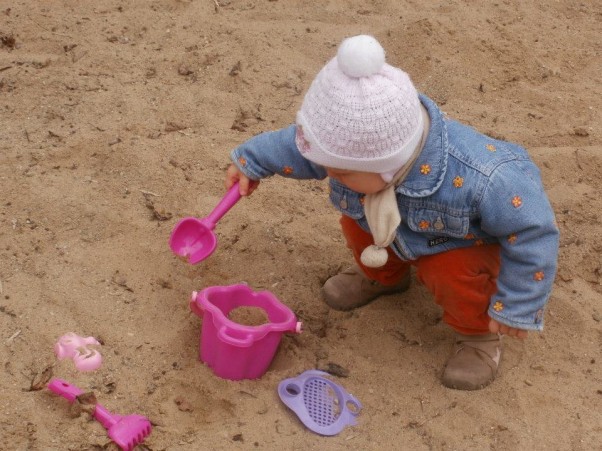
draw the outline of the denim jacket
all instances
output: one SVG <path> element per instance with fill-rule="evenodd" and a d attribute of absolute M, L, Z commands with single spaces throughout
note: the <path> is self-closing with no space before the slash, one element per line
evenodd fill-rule
<path fill-rule="evenodd" d="M 496 292 L 491 298 L 488 313 L 491 318 L 509 326 L 527 330 L 543 330 L 543 309 L 548 300 L 556 273 L 559 235 L 552 209 L 543 188 L 538 169 L 521 146 L 493 139 L 446 117 L 429 97 L 421 95 L 421 101 L 428 111 L 431 123 L 424 147 L 406 178 L 395 190 L 402 220 L 391 247 L 402 260 L 414 260 L 422 256 L 464 247 L 495 243 L 501 245 L 501 263 Z M 278 131 L 262 133 L 231 151 L 232 160 L 245 175 L 256 180 L 277 174 L 295 179 L 325 179 L 326 169 L 304 158 L 295 145 L 295 124 Z M 330 178 L 330 200 L 336 209 L 355 220 L 364 230 L 369 231 L 363 205 L 363 194 L 351 190 L 335 180 Z"/>

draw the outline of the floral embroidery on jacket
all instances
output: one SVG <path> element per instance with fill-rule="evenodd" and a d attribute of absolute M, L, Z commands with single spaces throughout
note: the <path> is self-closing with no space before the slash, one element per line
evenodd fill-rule
<path fill-rule="evenodd" d="M 453 181 L 453 183 L 454 187 L 458 188 L 462 187 L 464 183 L 464 179 L 462 177 L 458 176 L 456 176 Z"/>

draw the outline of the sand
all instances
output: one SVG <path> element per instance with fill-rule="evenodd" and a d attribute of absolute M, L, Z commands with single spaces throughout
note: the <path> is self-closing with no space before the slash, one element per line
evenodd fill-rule
<path fill-rule="evenodd" d="M 63 378 L 94 394 L 110 411 L 148 415 L 155 427 L 144 445 L 151 450 L 315 449 L 416 450 L 598 450 L 602 441 L 602 263 L 601 14 L 600 2 L 521 2 L 512 0 L 495 2 L 382 0 L 305 2 L 298 0 L 199 0 L 65 1 L 1 0 L 0 5 L 0 353 L 0 448 L 24 450 L 110 450 L 109 439 L 100 424 L 69 412 L 68 403 L 44 388 L 48 376 Z M 328 204 L 326 182 L 268 179 L 250 198 L 241 200 L 217 225 L 218 248 L 209 259 L 193 267 L 173 256 L 166 242 L 179 217 L 207 215 L 224 193 L 223 179 L 230 149 L 253 135 L 290 124 L 310 82 L 344 37 L 360 33 L 374 34 L 386 48 L 389 62 L 407 70 L 419 89 L 439 103 L 447 114 L 488 134 L 525 145 L 539 166 L 562 232 L 559 270 L 541 333 L 531 333 L 526 341 L 508 340 L 498 380 L 481 392 L 463 392 L 443 388 L 438 379 L 451 347 L 451 335 L 429 293 L 415 281 L 407 294 L 385 297 L 350 314 L 331 311 L 320 301 L 320 284 L 352 262 L 338 228 L 337 214 Z M 202 319 L 190 312 L 189 300 L 193 290 L 242 282 L 274 293 L 305 324 L 302 335 L 286 334 L 268 371 L 260 380 L 226 381 L 197 359 Z M 329 438 L 308 431 L 276 395 L 279 381 L 313 368 L 336 368 L 345 376 L 332 378 L 363 403 L 357 425 Z M 67 331 L 98 338 L 104 360 L 100 370 L 78 373 L 71 360 L 56 360 L 52 346 Z"/>

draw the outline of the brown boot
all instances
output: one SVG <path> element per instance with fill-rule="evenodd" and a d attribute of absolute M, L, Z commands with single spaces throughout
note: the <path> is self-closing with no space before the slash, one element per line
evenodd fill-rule
<path fill-rule="evenodd" d="M 390 286 L 368 279 L 357 265 L 353 266 L 334 276 L 327 280 L 322 289 L 322 295 L 327 305 L 336 310 L 345 311 L 351 310 L 367 304 L 381 295 L 399 293 L 407 290 L 410 284 L 410 272 L 408 272 L 399 283 Z"/>
<path fill-rule="evenodd" d="M 448 361 L 442 377 L 443 385 L 450 388 L 462 390 L 477 390 L 483 388 L 492 382 L 495 378 L 502 354 L 502 336 L 494 334 L 479 335 L 475 336 L 456 334 L 456 341 L 453 352 Z"/>

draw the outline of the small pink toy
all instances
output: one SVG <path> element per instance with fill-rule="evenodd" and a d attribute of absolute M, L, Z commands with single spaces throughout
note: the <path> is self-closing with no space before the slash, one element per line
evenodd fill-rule
<path fill-rule="evenodd" d="M 288 332 L 301 333 L 301 323 L 297 321 L 295 314 L 269 291 L 254 292 L 247 285 L 239 284 L 238 285 L 209 287 L 199 292 L 193 292 L 190 307 L 192 311 L 203 319 L 200 343 L 200 360 L 206 363 L 220 377 L 231 380 L 254 379 L 261 377 L 266 371 L 275 355 L 283 333 Z M 228 318 L 229 313 L 237 307 L 257 307 L 263 309 L 267 315 L 269 323 L 256 326 L 241 325 Z"/>
<path fill-rule="evenodd" d="M 172 251 L 177 255 L 188 258 L 189 264 L 196 264 L 210 256 L 214 251 L 217 245 L 217 239 L 213 231 L 217 223 L 237 202 L 240 198 L 239 188 L 239 184 L 235 183 L 210 214 L 209 216 L 201 219 L 193 217 L 187 217 L 180 220 L 175 226 L 170 237 L 169 244 Z"/>
<path fill-rule="evenodd" d="M 93 345 L 101 345 L 94 337 L 82 337 L 70 332 L 61 337 L 55 345 L 54 349 L 56 357 L 60 360 L 71 357 L 77 370 L 85 372 L 93 371 L 99 368 L 102 362 L 102 357 L 100 353 L 94 349 L 90 349 L 86 346 Z"/>
<path fill-rule="evenodd" d="M 101 405 L 97 403 L 94 410 L 93 415 L 96 420 L 100 422 L 107 431 L 109 437 L 120 447 L 125 451 L 131 451 L 139 444 L 151 433 L 152 427 L 150 421 L 144 416 L 135 414 L 129 415 L 120 415 L 112 414 Z M 84 393 L 79 388 L 61 379 L 52 379 L 48 385 L 48 389 L 57 394 L 65 398 L 71 403 L 75 402 L 76 397 Z"/>

